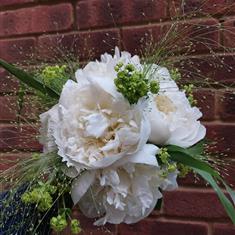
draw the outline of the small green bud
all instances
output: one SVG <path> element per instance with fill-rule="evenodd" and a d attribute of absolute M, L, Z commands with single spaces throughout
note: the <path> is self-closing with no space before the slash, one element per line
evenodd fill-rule
<path fill-rule="evenodd" d="M 161 148 L 158 155 L 163 164 L 167 164 L 170 156 L 168 152 L 167 153 L 167 148 Z"/>
<path fill-rule="evenodd" d="M 167 168 L 168 172 L 171 173 L 176 171 L 177 167 L 176 163 L 172 163 L 168 165 Z"/>
<path fill-rule="evenodd" d="M 127 71 L 128 72 L 136 71 L 135 70 L 135 68 L 133 64 L 127 64 L 125 68 Z"/>
<path fill-rule="evenodd" d="M 40 158 L 42 156 L 38 153 L 33 153 L 32 156 L 32 158 L 36 160 Z"/>
<path fill-rule="evenodd" d="M 117 73 L 123 65 L 123 62 L 119 62 L 114 68 Z"/>
<path fill-rule="evenodd" d="M 72 219 L 74 220 L 71 220 L 71 230 L 72 234 L 79 234 L 82 230 L 80 226 L 80 222 L 76 219 Z"/>

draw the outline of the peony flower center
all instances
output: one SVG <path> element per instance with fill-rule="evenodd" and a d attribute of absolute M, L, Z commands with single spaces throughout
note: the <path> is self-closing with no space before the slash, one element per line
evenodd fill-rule
<path fill-rule="evenodd" d="M 134 120 L 126 120 L 122 118 L 114 112 L 110 110 L 100 108 L 95 111 L 86 109 L 81 109 L 79 120 L 78 119 L 80 135 L 86 137 L 82 140 L 83 142 L 83 147 L 84 155 L 88 162 L 93 161 L 99 160 L 104 157 L 113 155 L 122 152 L 129 151 L 137 145 L 139 140 L 139 136 L 138 132 L 139 130 L 138 126 Z M 74 148 L 80 145 L 79 141 L 77 139 L 77 144 Z"/>
<path fill-rule="evenodd" d="M 166 114 L 169 114 L 171 112 L 175 112 L 176 110 L 176 108 L 173 103 L 167 96 L 163 95 L 157 95 L 155 98 L 155 102 L 157 107 L 159 110 L 160 111 Z"/>

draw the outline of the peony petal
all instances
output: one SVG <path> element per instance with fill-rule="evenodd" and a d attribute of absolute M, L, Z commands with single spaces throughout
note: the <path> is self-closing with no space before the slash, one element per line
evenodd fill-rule
<path fill-rule="evenodd" d="M 77 178 L 72 182 L 71 191 L 71 195 L 74 205 L 76 205 L 82 197 L 87 191 L 94 181 L 95 179 L 95 172 L 93 171 L 87 171 L 83 173 Z"/>
<path fill-rule="evenodd" d="M 157 161 L 156 156 L 159 151 L 159 149 L 157 146 L 150 144 L 146 144 L 141 150 L 134 154 L 130 156 L 126 156 L 126 157 L 121 159 L 115 166 L 120 166 L 125 164 L 129 162 L 130 163 L 137 163 L 150 165 L 154 166 L 158 166 L 158 162 Z"/>
<path fill-rule="evenodd" d="M 170 136 L 170 132 L 168 124 L 166 120 L 164 120 L 164 116 L 157 110 L 155 106 L 152 105 L 151 110 L 149 114 L 149 118 L 151 125 L 151 131 L 149 139 L 150 142 L 157 145 L 164 145 L 169 138 Z"/>

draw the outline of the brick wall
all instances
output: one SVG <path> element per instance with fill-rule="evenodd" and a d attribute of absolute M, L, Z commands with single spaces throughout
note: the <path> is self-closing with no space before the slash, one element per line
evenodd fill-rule
<path fill-rule="evenodd" d="M 95 57 L 106 51 L 111 52 L 115 45 L 135 53 L 135 49 L 139 49 L 141 40 L 151 34 L 156 41 L 163 27 L 170 24 L 171 17 L 175 15 L 174 6 L 179 1 L 165 0 L 72 0 L 0 0 L 0 57 L 12 62 L 20 62 L 31 59 L 32 55 L 42 57 L 52 61 L 55 55 L 60 57 L 60 51 L 57 55 L 53 50 L 47 50 L 57 46 L 73 50 L 73 56 L 79 56 L 80 60 L 87 61 L 91 56 Z M 165 193 L 164 204 L 161 212 L 153 212 L 146 220 L 134 225 L 109 226 L 98 230 L 92 226 L 92 222 L 79 215 L 85 234 L 101 234 L 108 233 L 123 235 L 137 234 L 182 235 L 235 235 L 235 227 L 231 224 L 218 200 L 212 190 L 206 187 L 200 181 L 195 185 L 192 176 L 180 181 L 181 186 L 178 191 Z M 207 89 L 203 89 L 196 94 L 199 99 L 199 103 L 205 116 L 204 121 L 208 129 L 208 135 L 213 138 L 220 138 L 219 149 L 224 151 L 228 149 L 227 153 L 230 158 L 235 157 L 235 103 L 230 92 L 225 91 L 221 100 L 221 91 Z M 35 135 L 35 131 L 27 123 L 19 130 L 10 123 L 17 118 L 15 111 L 6 107 L 16 107 L 16 99 L 13 95 L 10 99 L 4 95 L 9 94 L 18 89 L 18 83 L 8 77 L 0 67 L 0 139 L 8 136 L 10 140 L 6 143 L 0 142 L 1 156 L 14 158 L 25 155 L 25 151 L 33 151 L 39 148 L 38 144 L 32 139 L 28 141 L 22 141 L 20 136 L 24 135 L 31 136 Z M 219 55 L 222 51 L 220 44 L 231 47 L 235 46 L 235 6 L 231 6 L 234 0 L 208 0 L 202 5 L 203 10 L 214 15 L 212 19 L 198 15 L 192 21 L 197 24 L 209 25 L 220 22 L 223 27 L 229 27 L 229 31 L 213 31 L 207 35 L 215 44 L 215 50 Z M 219 81 L 223 80 L 229 83 L 235 81 L 235 74 L 221 68 L 212 68 L 206 62 L 198 65 L 205 73 L 212 74 Z M 204 1 L 194 0 L 188 0 L 185 9 L 186 13 L 199 5 Z M 225 61 L 231 66 L 235 65 L 233 53 L 223 55 Z M 196 53 L 200 53 L 203 57 L 209 57 L 207 49 L 199 45 L 196 49 Z M 26 106 L 25 115 L 29 118 L 32 114 L 32 109 Z M 6 153 L 12 148 L 18 148 L 21 153 Z M 235 171 L 229 180 L 235 183 Z M 228 11 L 225 15 L 226 6 L 230 6 Z M 93 48 L 92 53 L 88 49 Z"/>

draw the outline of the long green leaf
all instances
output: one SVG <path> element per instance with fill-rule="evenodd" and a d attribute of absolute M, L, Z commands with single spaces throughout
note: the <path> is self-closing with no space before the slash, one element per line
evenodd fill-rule
<path fill-rule="evenodd" d="M 219 177 L 219 174 L 208 164 L 207 163 L 193 157 L 183 152 L 174 152 L 168 151 L 172 160 L 176 162 L 181 163 L 192 168 L 196 168 L 201 170 L 207 172 L 215 177 Z"/>
<path fill-rule="evenodd" d="M 183 148 L 175 145 L 171 145 L 167 146 L 168 151 L 175 152 L 179 152 L 184 153 L 193 157 L 199 157 L 203 154 L 204 150 L 204 141 L 200 141 L 200 142 L 193 146 L 189 148 Z"/>
<path fill-rule="evenodd" d="M 58 93 L 49 87 L 45 86 L 45 84 L 44 84 L 39 81 L 33 76 L 20 69 L 13 65 L 8 63 L 5 61 L 0 59 L 0 66 L 1 66 L 13 75 L 15 76 L 22 82 L 30 87 L 39 91 L 47 94 L 53 98 L 58 98 L 61 96 Z"/>
<path fill-rule="evenodd" d="M 184 149 L 177 146 L 168 146 L 168 151 L 173 161 L 178 162 L 190 167 L 197 173 L 203 177 L 214 189 L 218 196 L 226 211 L 228 215 L 231 219 L 234 224 L 235 224 L 235 210 L 233 205 L 225 195 L 219 187 L 214 178 L 222 182 L 234 203 L 235 203 L 235 193 L 225 182 L 219 174 L 219 173 L 212 168 L 208 163 L 204 162 L 199 159 L 193 157 L 193 152 L 196 153 L 194 151 L 192 152 L 188 152 L 187 149 Z"/>
<path fill-rule="evenodd" d="M 233 205 L 230 201 L 222 191 L 212 176 L 208 173 L 204 171 L 202 171 L 196 168 L 194 168 L 194 171 L 198 173 L 203 178 L 211 185 L 217 194 L 227 213 L 231 220 L 232 220 L 233 224 L 235 224 L 235 210 Z"/>

